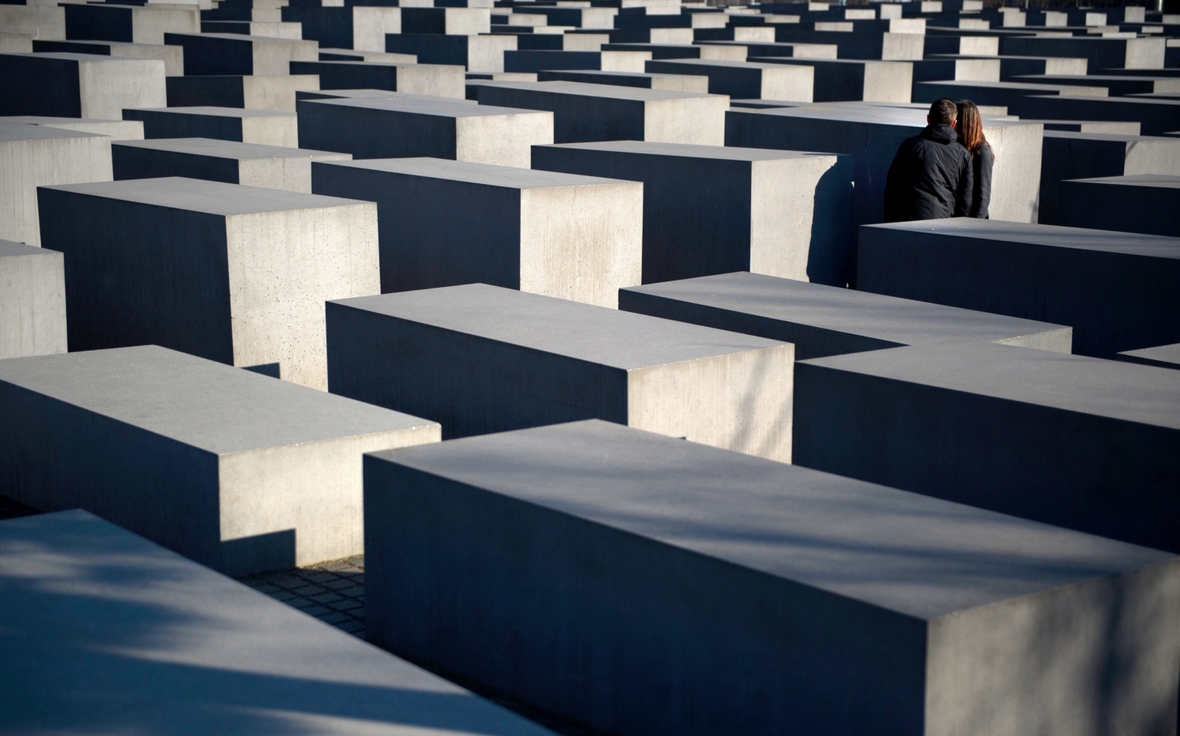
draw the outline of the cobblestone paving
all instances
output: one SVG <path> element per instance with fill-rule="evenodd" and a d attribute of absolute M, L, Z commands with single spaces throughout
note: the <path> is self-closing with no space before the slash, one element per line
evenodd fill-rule
<path fill-rule="evenodd" d="M 254 589 L 360 638 L 365 639 L 364 576 L 364 556 L 357 557 L 301 568 L 259 574 L 238 578 L 238 580 Z"/>

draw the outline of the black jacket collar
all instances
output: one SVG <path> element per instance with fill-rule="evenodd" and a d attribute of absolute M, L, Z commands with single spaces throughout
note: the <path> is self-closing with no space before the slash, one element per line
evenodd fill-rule
<path fill-rule="evenodd" d="M 949 125 L 943 124 L 930 124 L 921 132 L 921 137 L 943 144 L 949 144 L 958 140 L 957 134 L 954 128 Z"/>

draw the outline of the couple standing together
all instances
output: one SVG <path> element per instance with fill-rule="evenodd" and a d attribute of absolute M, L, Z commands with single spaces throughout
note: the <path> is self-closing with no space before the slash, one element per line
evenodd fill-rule
<path fill-rule="evenodd" d="M 988 218 L 992 170 L 994 155 L 984 136 L 980 112 L 971 100 L 957 103 L 943 97 L 932 104 L 927 119 L 928 125 L 921 134 L 903 142 L 888 172 L 885 189 L 884 222 L 895 222 L 960 217 Z"/>

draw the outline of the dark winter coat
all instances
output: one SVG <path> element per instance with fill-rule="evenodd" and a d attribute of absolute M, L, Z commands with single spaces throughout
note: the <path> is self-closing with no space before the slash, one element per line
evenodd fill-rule
<path fill-rule="evenodd" d="M 973 192 L 972 203 L 968 213 L 970 217 L 985 219 L 989 219 L 989 212 L 992 172 L 995 157 L 990 145 L 984 143 L 979 148 L 979 153 L 972 155 L 973 185 Z"/>
<path fill-rule="evenodd" d="M 973 192 L 971 156 L 959 142 L 954 128 L 948 125 L 939 124 L 929 126 L 918 135 L 903 142 L 888 172 L 885 189 L 885 222 L 894 222 L 945 218 L 966 215 L 971 207 Z"/>

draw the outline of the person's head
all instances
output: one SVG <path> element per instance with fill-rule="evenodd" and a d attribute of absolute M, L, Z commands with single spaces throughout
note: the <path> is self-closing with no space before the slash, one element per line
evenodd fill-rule
<path fill-rule="evenodd" d="M 958 115 L 958 109 L 955 103 L 951 100 L 947 98 L 942 98 L 932 103 L 927 119 L 928 124 L 933 125 L 945 124 L 955 128 Z"/>
<path fill-rule="evenodd" d="M 980 147 L 987 143 L 983 130 L 981 115 L 977 106 L 971 100 L 965 100 L 958 103 L 958 122 L 957 129 L 960 141 L 965 148 L 973 154 L 977 153 Z"/>

